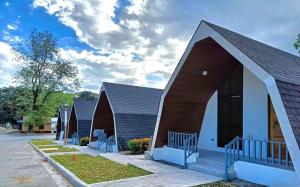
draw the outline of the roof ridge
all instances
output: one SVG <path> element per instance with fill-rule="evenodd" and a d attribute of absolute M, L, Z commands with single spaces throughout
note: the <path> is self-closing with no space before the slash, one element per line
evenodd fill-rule
<path fill-rule="evenodd" d="M 292 57 L 299 58 L 300 60 L 300 57 L 291 53 L 278 48 L 271 45 L 257 40 L 244 35 L 239 33 L 226 28 L 215 24 L 204 20 L 201 20 L 205 23 L 210 27 L 217 32 L 222 35 L 222 34 L 217 31 L 213 28 L 211 26 L 219 27 L 220 28 L 225 30 L 236 34 L 246 38 L 250 40 L 254 41 L 260 44 L 268 47 L 281 52 L 286 54 L 287 55 L 294 56 Z"/>
<path fill-rule="evenodd" d="M 149 87 L 141 86 L 132 85 L 120 83 L 107 82 L 103 82 L 104 86 L 105 84 L 116 85 L 122 86 L 133 87 L 147 89 L 159 90 L 163 91 L 163 89 Z"/>

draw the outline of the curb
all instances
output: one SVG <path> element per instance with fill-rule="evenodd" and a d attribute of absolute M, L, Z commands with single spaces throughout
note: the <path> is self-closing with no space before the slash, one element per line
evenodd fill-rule
<path fill-rule="evenodd" d="M 88 187 L 91 186 L 81 180 L 71 172 L 63 166 L 57 162 L 53 160 L 50 156 L 40 150 L 34 145 L 29 141 L 28 142 L 36 151 L 37 149 L 38 154 L 41 156 L 44 161 L 46 161 L 53 167 L 58 171 L 72 184 L 77 187 Z"/>

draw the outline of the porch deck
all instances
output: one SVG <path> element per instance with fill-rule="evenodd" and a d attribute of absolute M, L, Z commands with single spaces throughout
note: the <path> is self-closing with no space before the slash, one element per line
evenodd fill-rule
<path fill-rule="evenodd" d="M 225 167 L 224 163 L 225 163 L 224 153 L 222 152 L 213 151 L 204 149 L 198 149 L 199 153 L 199 156 L 196 163 L 192 163 L 188 164 L 188 169 L 189 169 L 202 172 L 216 176 L 220 177 L 224 177 L 225 172 L 224 167 Z"/>

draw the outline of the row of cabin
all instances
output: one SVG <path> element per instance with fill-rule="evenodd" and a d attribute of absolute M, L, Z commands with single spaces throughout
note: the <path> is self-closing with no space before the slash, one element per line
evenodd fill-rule
<path fill-rule="evenodd" d="M 194 34 L 167 85 L 164 90 L 108 83 L 103 83 L 97 102 L 89 104 L 90 109 L 83 109 L 77 100 L 71 109 L 69 120 L 69 138 L 76 132 L 79 137 L 90 136 L 90 146 L 99 147 L 105 138 L 113 140 L 116 146 L 113 150 L 119 150 L 126 149 L 126 142 L 132 138 L 153 136 L 149 156 L 155 160 L 161 160 L 205 172 L 211 171 L 212 175 L 225 176 L 225 180 L 232 176 L 249 181 L 269 186 L 299 186 L 300 176 L 300 58 L 296 56 L 280 50 L 208 22 L 202 21 Z"/>
<path fill-rule="evenodd" d="M 90 141 L 89 147 L 98 148 L 100 141 L 98 132 L 102 132 L 105 137 L 103 138 L 112 138 L 115 146 L 114 151 L 127 150 L 127 141 L 136 138 L 148 138 L 153 135 L 158 111 L 160 98 L 163 90 L 158 89 L 119 84 L 104 82 L 101 88 L 98 99 L 90 101 L 86 100 L 75 100 L 73 106 L 67 109 L 67 134 L 68 142 L 76 144 L 79 144 L 80 139 L 84 137 L 89 137 Z M 60 107 L 58 118 L 56 140 L 62 140 L 64 136 L 65 110 Z"/>

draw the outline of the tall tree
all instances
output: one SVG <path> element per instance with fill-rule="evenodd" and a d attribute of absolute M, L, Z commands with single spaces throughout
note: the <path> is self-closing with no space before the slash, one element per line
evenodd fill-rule
<path fill-rule="evenodd" d="M 16 75 L 15 80 L 19 85 L 29 89 L 32 95 L 31 100 L 31 120 L 33 125 L 42 123 L 40 119 L 40 112 L 48 97 L 53 93 L 57 91 L 71 91 L 77 89 L 80 85 L 79 81 L 77 77 L 78 73 L 78 69 L 72 62 L 62 59 L 57 42 L 57 38 L 50 32 L 40 32 L 33 28 L 26 40 L 14 48 L 16 60 L 20 63 L 20 68 Z"/>
<path fill-rule="evenodd" d="M 18 119 L 26 113 L 31 106 L 30 101 L 31 95 L 28 89 L 26 89 L 19 87 L 8 87 L 6 88 L 0 88 L 0 123 L 4 123 L 8 122 L 13 123 L 15 124 Z"/>

